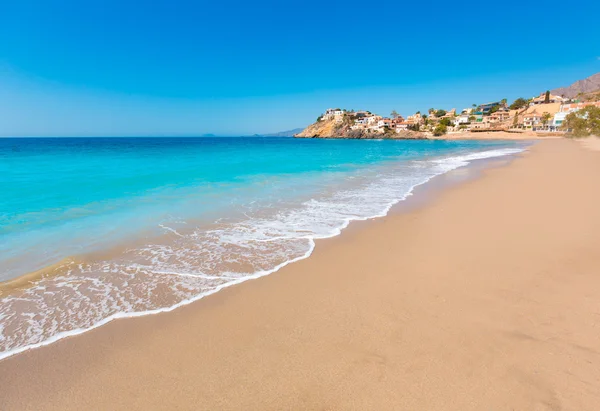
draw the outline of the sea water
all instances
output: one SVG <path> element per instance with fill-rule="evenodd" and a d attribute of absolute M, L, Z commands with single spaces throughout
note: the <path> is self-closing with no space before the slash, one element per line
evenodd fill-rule
<path fill-rule="evenodd" d="M 351 221 L 384 216 L 392 205 L 406 198 L 416 186 L 474 160 L 514 154 L 526 149 L 524 143 L 489 141 L 450 141 L 356 140 L 351 139 L 233 138 L 70 138 L 0 139 L 0 282 L 40 270 L 43 275 L 34 276 L 29 286 L 4 291 L 0 296 L 0 358 L 97 327 L 113 319 L 168 311 L 234 284 L 269 274 L 292 262 L 309 257 L 317 239 L 338 235 Z"/>

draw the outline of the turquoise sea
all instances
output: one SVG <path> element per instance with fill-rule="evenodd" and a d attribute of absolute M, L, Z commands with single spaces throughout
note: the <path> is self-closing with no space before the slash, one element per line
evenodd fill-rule
<path fill-rule="evenodd" d="M 526 149 L 521 142 L 346 140 L 342 139 L 241 138 L 52 138 L 0 139 L 0 282 L 45 268 L 45 275 L 29 287 L 0 293 L 0 358 L 93 328 L 116 318 L 167 311 L 234 284 L 270 273 L 289 263 L 310 256 L 316 239 L 336 236 L 349 222 L 386 215 L 391 206 L 407 197 L 416 185 L 475 160 L 514 154 Z"/>

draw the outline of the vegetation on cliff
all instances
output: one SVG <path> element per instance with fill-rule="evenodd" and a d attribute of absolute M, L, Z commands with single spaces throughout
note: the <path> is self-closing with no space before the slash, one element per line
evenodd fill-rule
<path fill-rule="evenodd" d="M 373 132 L 363 129 L 351 129 L 355 119 L 351 113 L 345 115 L 339 119 L 323 119 L 321 115 L 315 122 L 294 136 L 300 138 L 338 138 L 361 139 L 379 139 L 383 138 L 392 139 L 421 139 L 425 138 L 424 134 L 414 131 L 408 130 L 399 132 L 389 129 L 383 132 Z"/>

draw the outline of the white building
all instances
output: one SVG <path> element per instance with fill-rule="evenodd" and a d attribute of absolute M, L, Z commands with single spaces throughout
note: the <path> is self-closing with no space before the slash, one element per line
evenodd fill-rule
<path fill-rule="evenodd" d="M 454 125 L 457 126 L 461 125 L 462 124 L 468 124 L 470 123 L 469 119 L 470 115 L 469 113 L 464 113 L 454 119 Z"/>
<path fill-rule="evenodd" d="M 337 109 L 333 109 L 331 108 L 326 110 L 324 114 L 322 116 L 322 120 L 328 120 L 333 119 L 335 118 L 337 122 L 341 122 L 343 117 L 346 112 L 345 110 Z"/>
<path fill-rule="evenodd" d="M 558 128 L 562 126 L 566 118 L 569 113 L 567 112 L 557 112 L 554 116 L 553 120 L 552 121 L 551 126 L 555 128 Z"/>

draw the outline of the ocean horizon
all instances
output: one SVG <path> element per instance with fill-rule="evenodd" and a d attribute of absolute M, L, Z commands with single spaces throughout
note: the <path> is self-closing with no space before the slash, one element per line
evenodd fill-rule
<path fill-rule="evenodd" d="M 288 264 L 310 256 L 317 240 L 338 235 L 351 221 L 385 216 L 391 207 L 411 194 L 412 190 L 432 178 L 477 160 L 515 154 L 524 150 L 528 143 L 509 141 L 471 141 L 295 139 L 287 137 L 80 137 L 26 138 L 0 138 L 0 281 L 6 282 L 37 271 L 29 286 L 6 288 L 0 296 L 0 358 L 97 327 L 113 319 L 168 311 L 235 284 L 271 273 Z"/>

